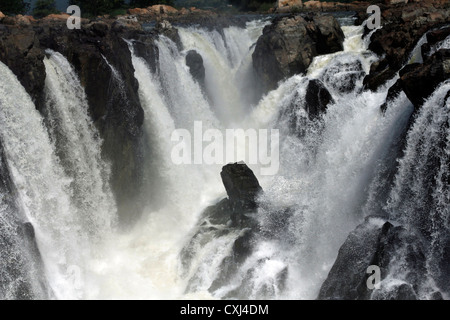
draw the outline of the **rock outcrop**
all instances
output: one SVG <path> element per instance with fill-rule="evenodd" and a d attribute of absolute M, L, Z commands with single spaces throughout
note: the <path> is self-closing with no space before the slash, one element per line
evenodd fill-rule
<path fill-rule="evenodd" d="M 339 51 L 343 49 L 343 45 L 344 35 L 337 21 L 331 16 L 322 16 L 304 17 L 298 15 L 286 17 L 275 18 L 272 24 L 264 28 L 263 35 L 258 39 L 253 56 L 253 64 L 255 71 L 261 82 L 264 91 L 271 90 L 275 88 L 278 82 L 295 74 L 299 74 L 305 72 L 315 56 Z"/>
<path fill-rule="evenodd" d="M 423 104 L 424 100 L 431 95 L 440 83 L 450 78 L 450 49 L 442 49 L 431 56 L 426 58 L 423 64 L 418 63 L 409 65 L 404 68 L 400 71 L 400 77 L 399 82 L 400 86 L 407 96 L 417 109 Z"/>
<path fill-rule="evenodd" d="M 187 54 L 185 60 L 188 67 L 193 78 L 200 84 L 202 88 L 205 88 L 205 69 L 202 56 L 196 51 L 194 50 L 190 50 Z"/>
<path fill-rule="evenodd" d="M 283 123 L 287 124 L 288 133 L 302 137 L 310 124 L 321 117 L 326 111 L 329 104 L 334 102 L 333 97 L 321 81 L 317 79 L 307 80 L 306 89 L 302 97 L 298 91 L 293 96 L 291 101 L 281 114 L 278 120 L 280 122 L 279 127 L 285 127 Z"/>
<path fill-rule="evenodd" d="M 209 207 L 204 211 L 200 220 L 198 230 L 183 249 L 181 255 L 185 272 L 188 273 L 192 265 L 192 254 L 197 250 L 196 247 L 199 243 L 205 243 L 212 233 L 215 238 L 225 237 L 232 233 L 239 233 L 238 237 L 233 241 L 231 253 L 221 263 L 220 272 L 212 283 L 209 289 L 212 292 L 225 284 L 230 280 L 237 270 L 252 252 L 254 239 L 258 232 L 258 225 L 254 215 L 257 211 L 257 198 L 262 191 L 258 181 L 250 168 L 244 163 L 233 163 L 223 167 L 221 175 L 224 186 L 227 192 L 228 198 L 223 199 L 215 205 Z M 195 288 L 195 275 L 188 284 L 187 292 Z M 237 295 L 230 294 L 232 296 L 237 297 Z"/>
<path fill-rule="evenodd" d="M 385 299 L 400 300 L 417 300 L 419 291 L 428 290 L 430 298 L 437 299 L 442 298 L 441 294 L 428 287 L 424 276 L 426 269 L 425 249 L 420 238 L 411 231 L 399 226 L 395 226 L 378 218 L 367 217 L 365 222 L 358 226 L 348 237 L 340 249 L 336 260 L 327 278 L 321 287 L 318 299 L 347 300 Z M 370 265 L 379 267 L 381 273 L 379 287 L 369 288 L 367 281 L 371 273 L 366 271 Z"/>
<path fill-rule="evenodd" d="M 418 3 L 388 7 L 382 7 L 382 28 L 377 30 L 371 35 L 369 49 L 376 53 L 382 58 L 371 66 L 370 72 L 363 81 L 367 89 L 376 90 L 388 80 L 394 77 L 397 72 L 406 64 L 410 54 L 419 40 L 425 33 L 433 28 L 441 26 L 450 20 L 450 4 L 438 1 L 431 1 L 428 6 Z M 366 28 L 365 33 L 367 34 L 371 31 Z"/>
<path fill-rule="evenodd" d="M 245 215 L 247 213 L 251 213 L 257 209 L 256 200 L 258 195 L 262 190 L 254 174 L 245 163 L 236 163 L 234 164 L 229 164 L 223 167 L 221 174 L 222 181 L 227 192 L 231 207 L 232 214 L 231 215 L 231 220 L 234 225 L 243 227 L 247 219 Z"/>

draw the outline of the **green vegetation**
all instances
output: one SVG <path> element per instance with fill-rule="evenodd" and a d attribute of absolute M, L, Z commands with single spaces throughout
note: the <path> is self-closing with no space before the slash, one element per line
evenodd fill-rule
<path fill-rule="evenodd" d="M 70 0 L 70 4 L 77 5 L 81 8 L 82 15 L 86 17 L 99 16 L 97 15 L 109 14 L 119 9 L 122 9 L 126 7 L 124 1 L 125 0 Z"/>
<path fill-rule="evenodd" d="M 55 13 L 59 13 L 59 12 L 56 8 L 55 1 L 53 0 L 37 0 L 33 9 L 32 14 L 35 18 L 42 18 L 51 14 Z"/>
<path fill-rule="evenodd" d="M 23 0 L 1 0 L 0 3 L 0 11 L 7 15 L 22 14 L 26 13 L 27 12 L 29 8 L 29 4 Z"/>

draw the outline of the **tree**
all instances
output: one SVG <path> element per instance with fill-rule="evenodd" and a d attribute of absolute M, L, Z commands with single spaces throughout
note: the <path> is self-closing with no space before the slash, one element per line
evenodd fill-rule
<path fill-rule="evenodd" d="M 162 4 L 172 6 L 174 6 L 174 1 L 172 0 L 131 0 L 130 3 L 130 7 L 145 8 L 154 5 L 158 4 Z"/>
<path fill-rule="evenodd" d="M 29 8 L 29 4 L 23 0 L 1 0 L 0 3 L 0 11 L 4 13 L 9 15 L 14 14 L 23 14 L 27 12 Z"/>
<path fill-rule="evenodd" d="M 37 18 L 42 18 L 49 15 L 50 14 L 57 13 L 59 12 L 56 8 L 54 0 L 37 0 L 37 1 L 32 12 L 32 15 Z"/>
<path fill-rule="evenodd" d="M 96 16 L 110 13 L 115 10 L 124 7 L 124 0 L 71 0 L 69 4 L 78 5 L 80 8 L 83 16 Z"/>

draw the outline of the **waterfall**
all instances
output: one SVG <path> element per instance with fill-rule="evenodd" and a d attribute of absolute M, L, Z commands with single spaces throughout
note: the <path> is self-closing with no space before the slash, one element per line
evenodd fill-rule
<path fill-rule="evenodd" d="M 129 48 L 140 102 L 144 112 L 143 130 L 149 150 L 144 152 L 144 191 L 153 201 L 145 204 L 139 220 L 127 230 L 117 228 L 117 205 L 110 186 L 111 164 L 102 157 L 102 139 L 91 118 L 88 98 L 75 69 L 61 53 L 48 50 L 43 61 L 46 73 L 43 108 L 39 111 L 13 72 L 0 62 L 0 294 L 0 298 L 109 299 L 315 299 L 337 256 L 339 249 L 351 231 L 369 216 L 403 226 L 412 236 L 419 238 L 426 255 L 426 278 L 421 297 L 426 299 L 431 287 L 450 293 L 448 282 L 449 206 L 449 82 L 444 82 L 415 114 L 411 125 L 414 108 L 403 92 L 389 102 L 384 113 L 379 110 L 397 77 L 373 92 L 363 87 L 363 80 L 376 58 L 362 37 L 363 26 L 344 26 L 344 51 L 315 57 L 305 74 L 293 76 L 280 82 L 277 88 L 260 96 L 253 71 L 252 56 L 256 42 L 270 20 L 249 21 L 244 28 L 232 26 L 219 31 L 195 26 L 178 28 L 180 43 L 163 34 L 153 39 L 158 59 L 150 62 L 140 55 L 133 39 L 124 39 Z M 223 164 L 177 164 L 172 160 L 174 132 L 194 132 L 199 121 L 203 130 L 214 129 L 222 133 L 227 129 L 276 129 L 280 131 L 279 152 L 280 165 L 277 175 L 269 176 L 260 174 L 261 164 L 250 164 L 264 191 L 259 197 L 256 217 L 259 227 L 252 252 L 228 279 L 218 279 L 223 261 L 233 255 L 233 243 L 246 231 L 202 220 L 204 211 L 227 196 L 220 175 Z M 309 116 L 308 85 L 319 82 L 332 99 L 316 117 Z M 186 63 L 186 56 L 193 50 L 202 57 L 205 70 L 204 85 L 195 79 Z M 404 280 L 401 273 L 406 257 L 399 253 L 398 260 L 383 283 L 383 293 Z M 125 74 L 102 56 L 119 88 L 124 88 Z M 411 56 L 411 61 L 418 61 L 423 37 Z M 30 232 L 33 225 L 38 251 L 33 249 L 33 236 L 24 237 L 22 233 Z M 447 38 L 431 50 L 449 47 Z M 245 144 L 237 146 L 236 154 L 249 148 Z M 183 140 L 180 145 L 190 147 L 192 141 Z M 8 259 L 18 260 L 16 271 Z"/>
<path fill-rule="evenodd" d="M 449 178 L 450 135 L 449 122 L 450 100 L 448 95 L 450 84 L 447 80 L 428 99 L 422 107 L 408 135 L 404 158 L 400 159 L 398 172 L 386 209 L 389 213 L 392 220 L 406 227 L 410 232 L 419 234 L 420 238 L 425 239 L 425 252 L 427 264 L 427 274 L 422 275 L 437 282 L 437 286 L 448 292 L 450 286 L 446 275 L 448 271 L 448 263 L 444 261 L 448 255 L 448 249 L 450 229 L 449 220 L 450 197 Z M 405 275 L 395 270 L 390 273 L 394 279 L 403 280 Z M 396 263 L 401 268 L 401 259 Z"/>
<path fill-rule="evenodd" d="M 71 196 L 82 217 L 83 229 L 93 235 L 104 235 L 110 233 L 115 217 L 115 206 L 109 184 L 110 167 L 100 158 L 101 142 L 89 116 L 87 99 L 83 89 L 73 69 L 67 60 L 59 53 L 48 50 L 46 51 L 51 57 L 44 59 L 46 70 L 46 121 L 52 142 L 66 174 L 73 179 L 71 183 Z"/>
<path fill-rule="evenodd" d="M 90 272 L 87 266 L 94 253 L 94 245 L 100 243 L 100 239 L 108 236 L 114 220 L 114 205 L 108 184 L 108 166 L 100 159 L 100 141 L 87 112 L 87 104 L 84 92 L 73 70 L 64 57 L 54 52 L 49 52 L 50 58 L 45 58 L 46 73 L 46 119 L 42 117 L 17 79 L 6 66 L 0 64 L 2 76 L 2 107 L 0 112 L 1 134 L 11 178 L 17 190 L 17 204 L 35 229 L 37 242 L 42 256 L 48 282 L 55 298 L 62 299 L 83 298 L 85 285 Z"/>
<path fill-rule="evenodd" d="M 30 98 L 17 79 L 6 66 L 0 63 L 0 69 L 2 76 L 2 107 L 0 113 L 1 129 L 1 135 L 10 172 L 17 191 L 17 201 L 28 219 L 35 228 L 37 241 L 45 263 L 46 274 L 57 298 L 80 297 L 74 287 L 67 269 L 71 266 L 81 266 L 81 248 L 86 247 L 83 243 L 85 239 L 79 239 L 78 234 L 82 232 L 70 198 L 70 187 L 71 179 L 67 176 L 58 161 L 41 117 Z"/>

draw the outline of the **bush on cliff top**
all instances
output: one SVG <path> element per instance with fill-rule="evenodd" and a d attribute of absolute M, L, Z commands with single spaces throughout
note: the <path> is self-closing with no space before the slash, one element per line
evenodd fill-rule
<path fill-rule="evenodd" d="M 0 3 L 0 11 L 7 15 L 19 14 L 23 14 L 26 13 L 29 8 L 29 4 L 23 0 L 1 0 Z"/>

